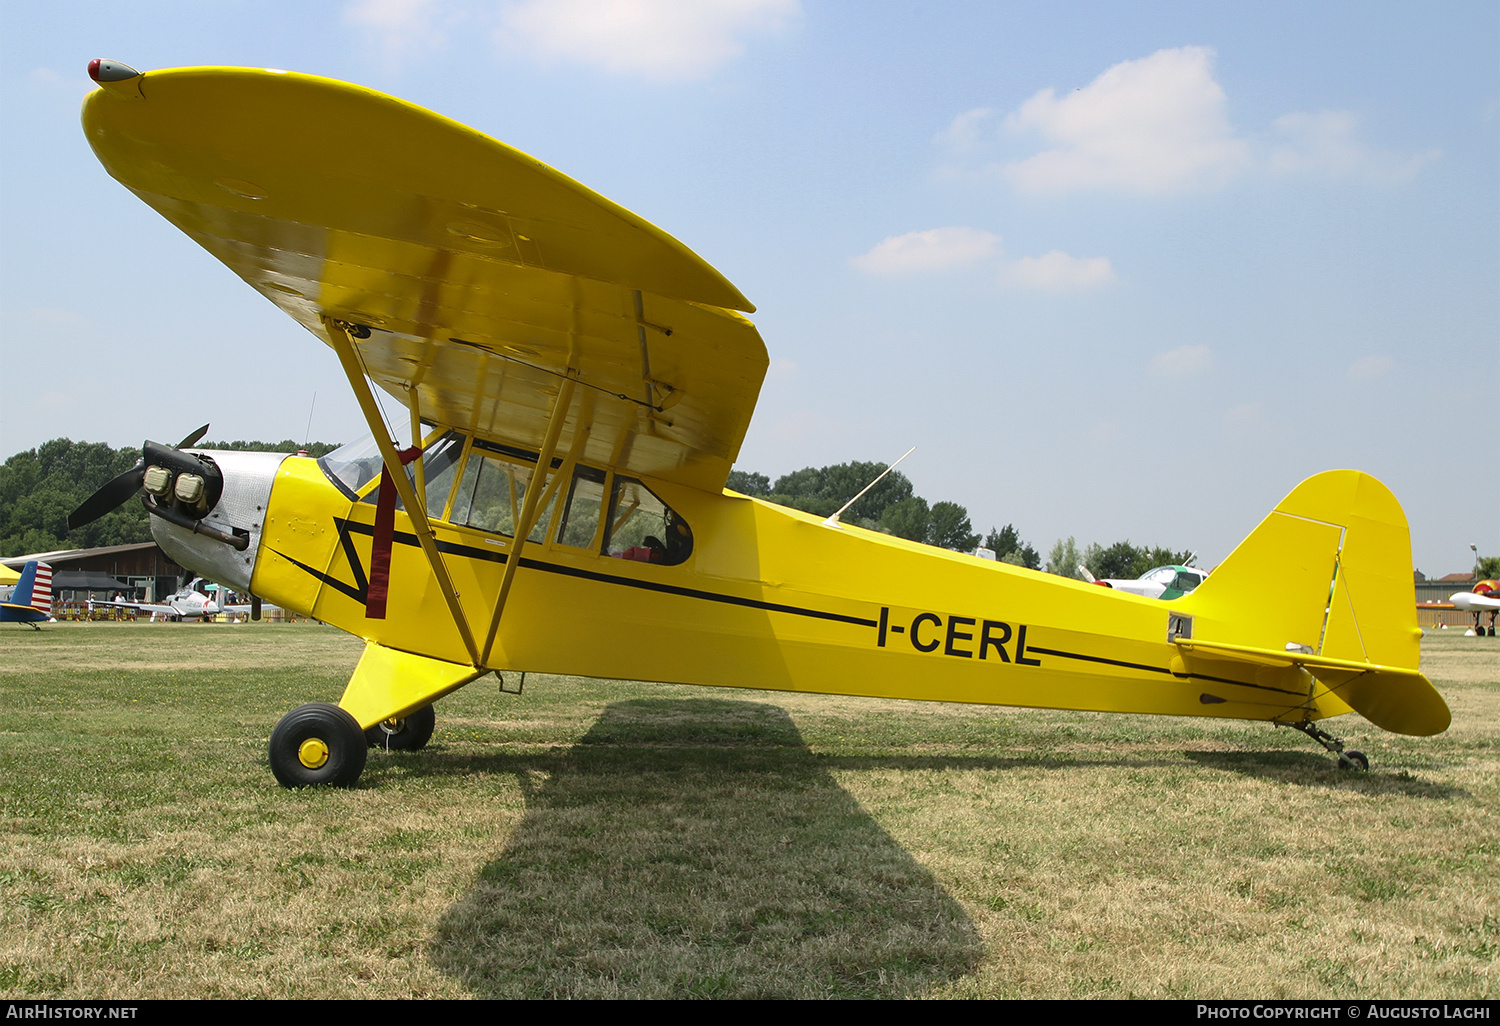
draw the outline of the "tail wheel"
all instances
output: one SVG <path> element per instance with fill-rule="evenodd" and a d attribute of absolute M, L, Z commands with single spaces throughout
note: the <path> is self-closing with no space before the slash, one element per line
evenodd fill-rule
<path fill-rule="evenodd" d="M 390 750 L 404 750 L 413 751 L 423 748 L 431 738 L 435 727 L 435 711 L 431 704 L 400 718 L 383 721 L 363 732 L 368 746 Z"/>
<path fill-rule="evenodd" d="M 1362 771 L 1367 771 L 1369 767 L 1368 757 L 1362 752 L 1357 750 L 1350 750 L 1339 754 L 1338 768 Z"/>
<path fill-rule="evenodd" d="M 284 716 L 272 732 L 269 743 L 269 760 L 273 774 L 283 787 L 292 788 L 322 785 L 349 787 L 357 781 L 365 765 L 367 746 L 358 722 L 345 710 L 329 703 L 312 703 L 298 707 Z"/>

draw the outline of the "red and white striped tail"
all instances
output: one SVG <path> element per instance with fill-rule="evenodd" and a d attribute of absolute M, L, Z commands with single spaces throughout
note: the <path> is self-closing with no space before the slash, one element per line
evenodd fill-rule
<path fill-rule="evenodd" d="M 35 579 L 32 592 L 31 607 L 50 617 L 52 614 L 52 569 L 49 564 L 39 561 L 36 565 Z"/>

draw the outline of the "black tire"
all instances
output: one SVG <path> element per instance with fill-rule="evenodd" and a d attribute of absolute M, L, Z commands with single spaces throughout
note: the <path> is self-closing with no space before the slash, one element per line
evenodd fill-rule
<path fill-rule="evenodd" d="M 385 749 L 414 751 L 423 748 L 430 740 L 435 728 L 435 708 L 430 704 L 397 720 L 388 720 L 377 724 L 364 732 L 368 746 Z"/>
<path fill-rule="evenodd" d="M 269 759 L 272 772 L 283 787 L 294 788 L 323 785 L 342 787 L 352 786 L 360 776 L 366 763 L 367 747 L 357 721 L 345 710 L 329 703 L 312 703 L 300 706 L 284 716 L 272 732 L 269 743 Z"/>
<path fill-rule="evenodd" d="M 1342 769 L 1350 769 L 1362 771 L 1368 771 L 1369 765 L 1368 759 L 1363 752 L 1356 750 L 1350 750 L 1341 754 L 1338 765 Z"/>

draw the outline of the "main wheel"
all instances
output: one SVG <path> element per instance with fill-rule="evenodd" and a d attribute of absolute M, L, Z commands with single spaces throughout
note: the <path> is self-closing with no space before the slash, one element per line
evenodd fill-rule
<path fill-rule="evenodd" d="M 432 736 L 435 726 L 435 708 L 430 704 L 402 718 L 382 721 L 364 732 L 368 745 L 372 747 L 414 751 L 423 748 Z"/>
<path fill-rule="evenodd" d="M 273 774 L 282 786 L 288 788 L 322 785 L 349 787 L 357 781 L 365 765 L 367 746 L 358 722 L 346 711 L 327 702 L 301 705 L 284 716 L 275 727 L 269 740 L 269 760 Z"/>

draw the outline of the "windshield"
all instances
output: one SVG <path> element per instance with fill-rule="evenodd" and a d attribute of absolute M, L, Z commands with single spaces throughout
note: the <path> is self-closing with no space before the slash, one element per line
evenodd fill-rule
<path fill-rule="evenodd" d="M 375 440 L 369 435 L 328 453 L 318 461 L 323 470 L 351 499 L 381 474 L 382 462 Z M 450 431 L 433 440 L 424 451 L 423 462 L 428 512 L 433 517 L 441 515 L 464 444 L 464 437 Z M 376 501 L 379 489 L 375 488 L 363 500 L 372 503 Z M 414 468 L 410 464 L 406 468 L 408 478 L 414 481 Z M 396 508 L 404 508 L 404 503 L 397 497 Z"/>
<path fill-rule="evenodd" d="M 361 488 L 380 473 L 382 462 L 374 437 L 368 435 L 362 438 L 345 444 L 322 457 L 318 461 L 324 472 L 353 499 Z"/>

